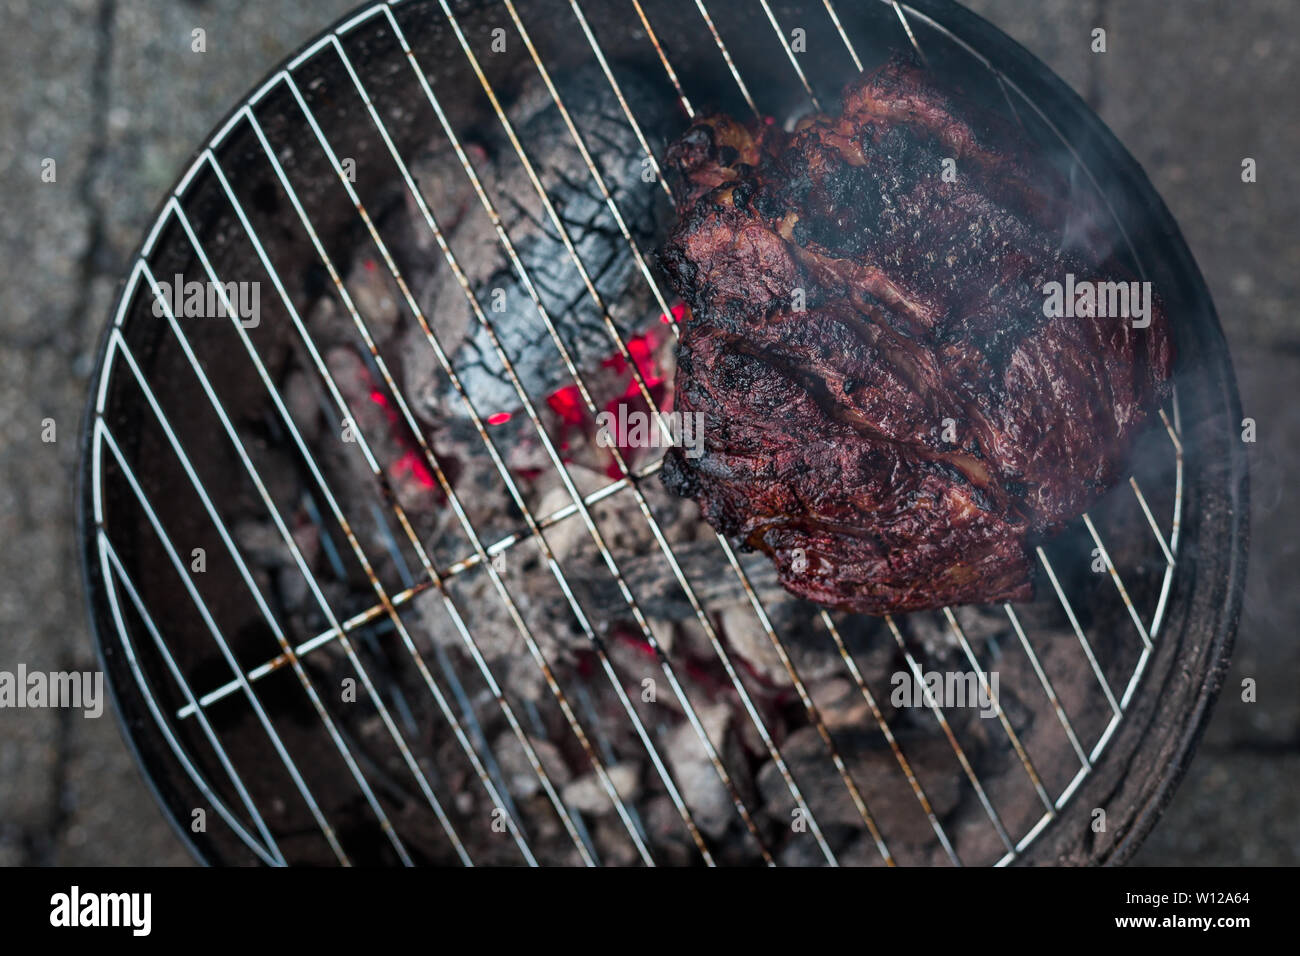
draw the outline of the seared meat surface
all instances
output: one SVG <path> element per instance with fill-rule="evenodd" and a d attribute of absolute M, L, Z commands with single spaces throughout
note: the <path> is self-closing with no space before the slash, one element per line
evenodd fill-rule
<path fill-rule="evenodd" d="M 920 70 L 898 59 L 845 88 L 841 114 L 806 117 L 793 133 L 716 116 L 700 119 L 668 150 L 666 166 L 679 218 L 661 253 L 661 263 L 689 310 L 678 349 L 677 410 L 703 413 L 704 452 L 697 458 L 671 448 L 662 472 L 668 489 L 697 500 L 708 523 L 741 545 L 768 553 L 788 591 L 832 607 L 875 614 L 1030 597 L 1031 543 L 1057 531 L 1121 478 L 1132 442 L 1169 388 L 1173 351 L 1159 299 L 1150 298 L 1149 323 L 1122 317 L 1049 317 L 1044 292 L 1049 283 L 1129 282 L 1134 278 L 1107 256 L 1097 217 L 1015 130 L 931 84 Z"/>

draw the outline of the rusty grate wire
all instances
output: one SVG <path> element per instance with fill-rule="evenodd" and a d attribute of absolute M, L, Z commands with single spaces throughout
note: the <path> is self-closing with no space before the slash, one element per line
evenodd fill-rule
<path fill-rule="evenodd" d="M 366 628 L 386 621 L 506 828 L 523 864 L 541 864 L 476 730 L 453 699 L 444 665 L 427 660 L 403 615 L 420 594 L 436 593 L 583 864 L 599 863 L 580 813 L 567 804 L 534 746 L 529 718 L 512 703 L 475 643 L 474 610 L 460 605 L 447 584 L 474 568 L 485 574 L 539 669 L 553 700 L 643 863 L 655 864 L 637 809 L 622 798 L 609 772 L 609 755 L 583 718 L 584 704 L 556 682 L 544 652 L 492 559 L 532 541 L 580 628 L 704 864 L 716 862 L 650 727 L 645 725 L 545 532 L 565 522 L 579 522 L 590 538 L 749 835 L 757 860 L 775 864 L 751 805 L 719 754 L 623 573 L 620 558 L 592 516 L 591 507 L 618 496 L 633 499 L 655 542 L 664 571 L 680 586 L 756 733 L 826 862 L 838 862 L 796 776 L 738 673 L 737 666 L 639 486 L 659 463 L 633 470 L 617 447 L 611 449 L 622 475 L 594 491 L 580 492 L 473 290 L 433 208 L 429 205 L 371 96 L 366 67 L 353 61 L 342 41 L 360 30 L 389 30 L 520 281 L 544 321 L 558 357 L 592 415 L 598 410 L 590 388 L 546 307 L 498 209 L 396 14 L 416 2 L 371 5 L 312 45 L 265 83 L 209 142 L 173 192 L 133 266 L 109 336 L 92 431 L 92 486 L 98 548 L 112 613 L 140 691 L 185 772 L 250 851 L 271 866 L 287 860 L 207 715 L 223 701 L 245 701 L 340 865 L 351 862 L 338 835 L 339 821 L 329 819 L 259 696 L 258 682 L 285 669 L 298 679 L 323 730 L 401 863 L 414 860 L 375 790 L 374 774 L 321 700 L 301 660 L 336 644 L 353 668 L 425 805 L 461 863 L 474 864 L 445 807 L 454 797 L 429 771 L 357 651 L 354 638 Z M 343 616 L 331 602 L 288 527 L 254 458 L 160 287 L 151 256 L 164 226 L 179 227 L 232 317 L 235 313 L 204 242 L 203 229 L 185 205 L 188 189 L 200 173 L 215 178 L 340 419 L 357 420 L 217 154 L 235 129 L 252 133 L 341 305 L 472 549 L 439 568 L 396 496 L 365 505 L 383 508 L 419 561 L 418 573 L 400 591 L 384 586 L 354 529 L 359 502 L 342 500 L 316 461 L 254 341 L 236 319 L 230 323 L 284 433 L 305 461 L 324 520 L 333 521 L 370 582 L 375 597 L 369 608 Z M 334 57 L 342 66 L 433 241 L 487 335 L 570 501 L 547 514 L 534 514 L 365 204 L 303 91 L 306 65 L 318 56 Z M 357 215 L 359 226 L 473 422 L 483 447 L 523 518 L 516 532 L 486 541 L 470 519 L 446 468 L 426 439 L 313 217 L 254 109 L 270 95 L 289 96 Z M 1131 623 L 1140 651 L 1123 687 L 1113 686 L 1045 549 L 1035 553 L 1091 670 L 1109 721 L 1090 748 L 1073 724 L 1013 605 L 1002 608 L 1042 690 L 1041 710 L 1060 724 L 1079 767 L 1067 786 L 1050 792 L 990 685 L 986 671 L 955 613 L 944 608 L 943 619 L 995 707 L 997 728 L 1023 770 L 1024 793 L 1042 806 L 1041 817 L 1021 833 L 1009 830 L 938 702 L 927 695 L 926 704 L 952 749 L 953 767 L 975 794 L 1004 850 L 998 864 L 1010 863 L 1049 825 L 1100 757 L 1133 696 L 1159 633 L 1178 553 L 1182 500 L 1183 459 L 1176 397 L 1160 415 L 1174 461 L 1173 507 L 1167 535 L 1135 476 L 1128 483 L 1165 568 L 1154 607 L 1138 608 L 1091 514 L 1081 518 Z M 273 612 L 214 495 L 198 475 L 166 401 L 151 386 L 122 329 L 138 296 L 157 297 L 167 326 L 230 445 L 329 626 L 309 639 L 294 641 Z M 171 537 L 104 411 L 110 382 L 133 380 L 281 651 L 254 667 L 242 665 L 185 569 L 185 548 Z M 102 487 L 108 462 L 123 476 L 233 677 L 214 686 L 193 687 L 110 536 Z M 621 303 L 604 301 L 456 15 L 445 0 L 426 7 L 445 19 L 460 55 L 491 108 L 646 404 L 667 432 L 667 423 L 612 316 Z M 884 864 L 895 864 L 888 840 L 731 544 L 718 535 L 728 574 L 735 576 L 823 745 L 825 755 Z M 515 3 L 502 0 L 501 10 L 560 115 L 643 279 L 665 316 L 672 311 L 583 137 Z M 955 866 L 963 862 L 842 634 L 835 614 L 817 615 L 944 853 Z M 1071 148 L 1049 117 L 980 54 L 908 4 L 882 0 L 896 14 L 905 38 L 924 59 L 927 36 L 958 43 L 993 75 L 1015 117 L 1027 110 Z M 244 810 L 227 807 L 172 730 L 172 721 L 196 721 Z M 657 172 L 654 154 L 578 0 L 567 0 L 576 30 L 612 87 L 625 119 Z M 167 715 L 138 663 L 136 642 L 160 655 L 186 705 Z M 649 13 L 637 0 L 628 1 L 687 118 L 696 114 Z M 817 109 L 821 105 L 773 6 L 763 0 L 752 27 L 770 27 L 782 45 L 790 76 Z M 761 118 L 750 88 L 704 0 L 694 6 L 745 103 Z M 922 686 L 924 653 L 892 617 L 885 623 L 909 669 Z M 858 70 L 864 63 L 831 0 L 804 13 L 827 17 Z M 381 485 L 385 468 L 361 427 L 356 428 L 358 450 Z M 1080 157 L 1073 155 L 1079 169 L 1106 198 Z M 1117 216 L 1115 227 L 1138 259 Z M 128 626 L 129 607 L 144 627 Z"/>

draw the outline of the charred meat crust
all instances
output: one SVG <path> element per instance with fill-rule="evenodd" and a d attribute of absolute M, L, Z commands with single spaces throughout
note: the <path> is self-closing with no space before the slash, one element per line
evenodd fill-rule
<path fill-rule="evenodd" d="M 690 311 L 678 347 L 677 409 L 704 414 L 704 452 L 698 459 L 670 449 L 662 474 L 669 491 L 695 499 L 713 528 L 772 558 L 784 586 L 795 594 L 843 610 L 879 613 L 1026 598 L 1031 595 L 1029 545 L 1059 530 L 1120 478 L 1133 442 L 1156 402 L 1168 394 L 1173 357 L 1164 307 L 1154 297 L 1147 329 L 1118 318 L 1055 318 L 1044 315 L 1044 283 L 1064 280 L 1127 281 L 1131 278 L 1106 252 L 1100 218 L 1014 130 L 934 86 L 913 66 L 898 58 L 846 88 L 840 115 L 807 117 L 792 134 L 715 115 L 700 119 L 668 149 L 665 168 L 677 201 L 677 223 L 661 251 L 660 262 Z M 945 159 L 955 159 L 956 176 L 942 176 Z"/>

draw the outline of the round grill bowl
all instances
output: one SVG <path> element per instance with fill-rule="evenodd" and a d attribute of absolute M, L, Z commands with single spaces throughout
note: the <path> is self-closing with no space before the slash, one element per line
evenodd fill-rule
<path fill-rule="evenodd" d="M 1037 60 L 991 25 L 951 2 L 735 5 L 591 4 L 518 0 L 513 8 L 533 44 L 529 50 L 504 4 L 415 1 L 361 8 L 284 64 L 222 123 L 167 199 L 141 248 L 102 341 L 85 435 L 79 511 L 91 621 L 126 734 L 157 797 L 196 856 L 208 864 L 385 863 L 765 862 L 762 845 L 776 862 L 1123 863 L 1154 825 L 1187 765 L 1225 674 L 1243 592 L 1248 508 L 1240 406 L 1224 340 L 1207 289 L 1172 217 L 1133 158 L 1077 96 Z M 682 817 L 701 815 L 687 783 L 675 805 L 636 736 L 593 747 L 604 767 L 639 758 L 640 788 L 618 813 L 590 810 L 563 782 L 591 765 L 550 694 L 535 703 L 503 680 L 503 699 L 447 680 L 415 596 L 438 591 L 397 577 L 380 583 L 396 606 L 391 616 L 355 571 L 329 582 L 329 554 L 314 554 L 311 567 L 386 708 L 346 699 L 344 642 L 281 611 L 276 564 L 250 543 L 245 520 L 271 499 L 301 539 L 303 490 L 313 484 L 259 372 L 280 388 L 287 363 L 303 359 L 287 298 L 309 335 L 320 330 L 311 305 L 332 289 L 326 258 L 342 273 L 376 251 L 357 206 L 379 221 L 404 186 L 388 147 L 409 163 L 441 128 L 432 100 L 466 144 L 498 121 L 484 86 L 507 108 L 537 73 L 534 52 L 555 78 L 598 61 L 637 71 L 675 103 L 674 79 L 693 107 L 749 115 L 743 85 L 761 113 L 783 119 L 807 110 L 807 84 L 827 107 L 856 71 L 911 46 L 934 73 L 1022 124 L 1083 190 L 1098 189 L 1113 213 L 1118 254 L 1165 299 L 1177 341 L 1176 396 L 1136 453 L 1132 478 L 1042 552 L 1033 605 L 874 621 L 803 612 L 811 628 L 832 619 L 883 720 L 864 711 L 830 735 L 865 803 L 847 820 L 827 794 L 845 786 L 829 751 L 788 760 L 795 785 L 755 771 L 771 754 L 750 732 L 742 755 L 718 748 L 755 823 L 750 833 L 740 817 L 694 842 Z M 967 648 L 988 673 L 1002 672 L 1003 713 L 985 722 L 924 708 L 903 715 L 886 707 L 893 671 L 965 666 Z M 210 271 L 224 281 L 261 282 L 262 322 L 242 339 L 227 318 L 177 324 L 156 313 L 150 280 L 204 279 Z M 504 701 L 539 749 L 549 733 L 564 769 L 505 770 L 504 736 L 477 734 Z M 577 668 L 558 672 L 579 724 L 590 729 L 581 704 L 606 675 Z M 343 493 L 338 500 L 369 548 L 363 525 L 393 503 L 381 488 L 365 500 Z M 477 637 L 485 612 L 456 582 L 448 590 L 469 636 Z M 635 704 L 656 752 L 671 753 L 669 728 L 644 701 Z M 759 707 L 782 754 L 794 750 L 793 723 Z M 416 657 L 427 662 L 464 739 L 437 707 Z M 344 158 L 356 162 L 355 203 L 337 173 Z M 489 574 L 467 542 L 463 578 Z M 791 827 L 782 800 L 807 810 L 805 826 Z M 628 696 L 640 695 L 643 673 L 620 674 Z M 357 86 L 366 90 L 389 138 L 381 136 Z M 479 674 L 469 656 L 455 657 L 456 674 Z M 268 614 L 298 658 L 283 655 Z M 716 576 L 734 572 L 719 545 Z M 622 104 L 648 128 L 641 101 Z M 865 704 L 852 668 L 841 675 Z M 391 617 L 409 627 L 413 655 Z"/>

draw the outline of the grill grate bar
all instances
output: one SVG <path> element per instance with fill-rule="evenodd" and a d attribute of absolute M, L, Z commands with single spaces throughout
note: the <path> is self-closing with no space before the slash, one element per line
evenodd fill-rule
<path fill-rule="evenodd" d="M 144 510 L 151 525 L 188 594 L 231 669 L 240 678 L 241 686 L 272 744 L 335 856 L 342 865 L 350 865 L 350 861 L 339 842 L 332 826 L 325 818 L 318 804 L 256 696 L 242 678 L 237 662 L 224 635 L 216 624 L 185 570 L 157 515 L 103 419 L 99 417 L 95 424 L 95 440 L 106 444 L 130 485 L 137 501 Z M 315 703 L 319 701 L 296 660 L 291 660 L 295 672 Z M 333 727 L 321 707 L 318 711 L 328 728 Z M 330 734 L 336 745 L 340 743 L 336 735 Z"/>
<path fill-rule="evenodd" d="M 906 14 L 903 8 L 897 0 L 886 0 L 886 2 L 891 2 L 894 10 L 912 46 L 924 65 L 928 66 L 929 64 L 924 52 L 919 44 Z"/>
<path fill-rule="evenodd" d="M 371 623 L 384 614 L 387 608 L 381 603 L 377 603 L 342 622 L 340 628 L 328 628 L 291 648 L 290 652 L 280 654 L 244 672 L 243 676 L 251 683 L 270 675 L 288 663 L 291 656 L 301 659 L 335 640 L 340 632 L 350 633 Z M 241 684 L 233 679 L 197 697 L 196 701 L 178 709 L 176 713 L 177 719 L 186 719 L 239 690 Z M 400 608 L 432 587 L 432 582 L 406 589 L 391 596 L 390 603 L 395 608 Z"/>
<path fill-rule="evenodd" d="M 834 8 L 832 0 L 823 0 L 823 4 L 831 21 L 852 59 L 856 69 L 860 72 L 865 68 L 853 44 L 849 38 Z"/>
<path fill-rule="evenodd" d="M 331 536 L 325 533 L 326 526 L 319 507 L 313 495 L 304 491 L 303 500 L 303 506 L 314 526 L 322 532 L 320 539 L 323 551 L 329 564 L 337 579 L 342 580 L 346 579 L 347 573 L 340 554 Z"/>
<path fill-rule="evenodd" d="M 1009 854 L 1014 855 L 1016 851 L 1000 817 L 990 801 L 971 764 L 925 680 L 920 666 L 908 648 L 893 616 L 885 615 L 885 621 L 908 665 L 914 681 L 921 687 L 926 704 L 934 715 L 950 744 L 954 753 L 984 810 Z"/>
<path fill-rule="evenodd" d="M 1142 491 L 1135 478 L 1130 475 L 1129 482 L 1131 487 L 1142 511 L 1148 522 L 1166 560 L 1167 564 L 1171 567 L 1176 563 L 1173 555 L 1161 531 Z"/>
<path fill-rule="evenodd" d="M 1135 626 L 1138 631 L 1146 650 L 1150 651 L 1152 647 L 1152 641 L 1130 597 L 1090 516 L 1085 512 L 1083 520 L 1104 561 L 1108 571 Z"/>
<path fill-rule="evenodd" d="M 452 664 L 445 651 L 437 642 L 433 642 L 434 655 L 465 720 L 470 735 L 482 750 L 487 772 L 495 787 L 495 792 L 489 791 L 490 798 L 501 802 L 510 818 L 518 820 L 518 813 L 492 749 Z M 370 506 L 377 525 L 383 533 L 385 544 L 390 557 L 396 566 L 405 589 L 413 588 L 415 578 L 401 550 L 400 544 L 390 527 L 379 505 L 373 501 Z M 508 722 L 514 717 L 513 708 L 507 707 L 501 708 Z M 395 688 L 399 701 L 409 714 L 409 707 L 400 693 L 400 689 Z M 524 855 L 527 861 L 532 854 L 530 850 Z M 414 726 L 414 719 L 409 716 L 410 726 Z"/>
<path fill-rule="evenodd" d="M 1043 668 L 1027 637 L 1011 604 L 1005 603 L 1004 608 L 1021 645 L 1025 652 L 1045 693 L 1084 769 L 1091 770 L 1091 764 L 1079 741 L 1074 729 L 1063 707 L 1058 698 L 1053 685 Z"/>
<path fill-rule="evenodd" d="M 783 32 L 772 10 L 768 0 L 759 0 L 761 6 L 776 35 L 782 46 L 791 65 L 815 109 L 820 112 L 822 107 L 805 74 L 799 63 L 793 47 Z"/>
<path fill-rule="evenodd" d="M 289 434 L 380 601 L 379 605 L 388 615 L 437 705 L 486 790 L 498 805 L 502 803 L 491 781 L 400 619 L 393 602 L 380 582 L 334 495 L 315 462 L 272 381 L 269 373 L 242 326 L 235 322 L 234 326 L 249 357 Z M 215 157 L 209 149 L 206 159 L 254 247 L 278 294 L 332 396 L 346 420 L 355 421 L 286 291 L 280 278 Z M 225 290 L 178 200 L 174 196 L 171 206 L 215 288 Z M 359 448 L 379 481 L 383 482 L 382 473 L 361 428 L 357 425 L 354 430 Z M 351 646 L 346 637 L 347 631 L 324 606 L 323 598 L 312 577 L 308 581 L 347 653 Z M 527 843 L 512 817 L 507 816 L 506 825 L 525 860 L 535 862 Z M 407 765 L 426 788 L 427 780 L 412 758 Z M 409 530 L 410 526 L 394 497 L 390 496 L 401 523 Z M 453 606 L 448 610 L 453 622 L 461 620 Z M 467 865 L 469 856 L 458 854 Z M 307 574 L 305 561 L 298 565 Z"/>
<path fill-rule="evenodd" d="M 820 613 L 821 619 L 835 643 L 838 652 L 892 751 L 912 790 L 945 852 L 954 866 L 962 866 L 961 862 L 934 811 L 926 794 L 882 713 L 862 674 L 843 639 L 829 612 L 823 609 Z"/>
<path fill-rule="evenodd" d="M 761 115 L 749 90 L 735 64 L 733 59 L 702 0 L 695 0 L 695 4 L 716 44 L 727 66 L 735 80 L 746 102 L 756 117 Z"/>
<path fill-rule="evenodd" d="M 186 773 L 208 802 L 260 859 L 272 866 L 286 866 L 285 859 L 235 768 L 206 716 L 200 713 L 200 722 L 203 732 L 261 836 L 261 841 L 251 835 L 199 773 L 177 740 L 159 706 L 156 697 L 149 688 L 132 642 L 128 641 L 123 644 L 129 666 L 152 714 L 165 736 L 169 747 L 180 762 Z M 128 573 L 123 566 L 105 530 L 101 526 L 97 535 L 101 556 L 109 561 L 182 694 L 193 704 L 194 693 L 179 667 Z M 120 610 L 114 598 L 112 610 L 121 627 Z"/>
<path fill-rule="evenodd" d="M 596 39 L 582 10 L 576 0 L 569 0 L 570 6 L 589 44 L 635 135 L 658 181 L 669 200 L 673 198 L 671 189 L 664 177 L 658 161 L 641 128 L 630 108 L 622 90 L 611 70 L 603 50 Z"/>
<path fill-rule="evenodd" d="M 666 56 L 662 46 L 641 5 L 639 0 L 631 0 L 650 41 L 654 47 L 670 81 L 676 90 L 680 102 L 689 117 L 694 119 L 695 111 L 684 91 L 679 79 Z"/>
<path fill-rule="evenodd" d="M 1176 552 L 1181 529 L 1183 490 L 1184 451 L 1180 437 L 1181 431 L 1179 424 L 1179 406 L 1177 402 L 1177 393 L 1175 388 L 1173 407 L 1174 421 L 1172 425 L 1167 414 L 1163 408 L 1158 412 L 1175 452 L 1176 467 L 1175 474 L 1175 505 L 1168 545 L 1170 552 Z"/>
<path fill-rule="evenodd" d="M 1089 663 L 1091 668 L 1101 687 L 1114 715 L 1118 717 L 1123 711 L 1115 699 L 1108 681 L 1102 672 L 1090 643 L 1084 633 L 1069 601 L 1065 595 L 1054 570 L 1047 558 L 1044 549 L 1040 546 L 1035 549 L 1038 557 L 1045 570 Z"/>
<path fill-rule="evenodd" d="M 1039 775 L 1001 705 L 963 630 L 951 609 L 944 607 L 943 613 L 953 633 L 956 637 L 966 657 L 977 676 L 982 688 L 990 701 L 1007 737 L 1011 743 L 1035 790 L 1051 816 L 1055 817 L 1055 809 L 1042 783 Z"/>

